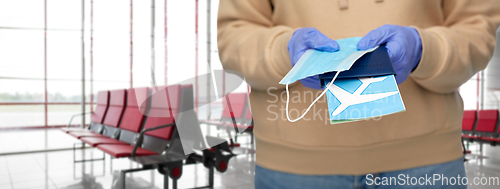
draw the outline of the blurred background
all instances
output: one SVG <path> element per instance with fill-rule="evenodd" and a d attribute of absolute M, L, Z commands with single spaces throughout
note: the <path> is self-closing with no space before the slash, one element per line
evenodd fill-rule
<path fill-rule="evenodd" d="M 152 86 L 151 70 L 155 74 L 156 86 L 174 84 L 206 74 L 213 70 L 222 70 L 217 51 L 217 29 L 216 25 L 218 0 L 207 1 L 203 0 L 131 0 L 127 1 L 119 0 L 0 0 L 0 132 L 13 129 L 47 128 L 65 126 L 72 115 L 82 112 L 82 97 L 85 97 L 86 110 L 90 111 L 95 105 L 97 92 L 101 90 L 109 90 L 133 87 Z M 466 110 L 495 109 L 500 108 L 500 68 L 490 65 L 486 71 L 480 72 L 459 88 Z M 221 110 L 219 99 L 209 107 L 214 110 L 213 116 L 217 117 L 217 110 Z M 248 86 L 243 82 L 236 92 L 248 92 Z M 195 90 L 206 86 L 204 79 L 199 79 Z M 206 107 L 201 107 L 199 117 L 207 118 Z M 200 102 L 205 101 L 204 92 L 195 97 Z M 81 124 L 81 118 L 77 117 L 73 123 Z M 90 120 L 88 115 L 85 120 L 88 125 Z"/>
<path fill-rule="evenodd" d="M 212 95 L 206 95 L 208 73 L 222 71 L 217 49 L 217 22 L 218 0 L 0 0 L 0 188 L 65 188 L 79 181 L 78 175 L 69 177 L 76 170 L 82 178 L 89 170 L 76 168 L 70 163 L 72 144 L 79 141 L 55 129 L 67 125 L 72 115 L 92 111 L 96 104 L 98 91 L 153 86 L 155 81 L 157 86 L 176 84 L 187 80 L 194 81 L 195 101 L 202 105 L 197 108 L 199 119 L 220 119 L 222 110 L 222 100 Z M 481 71 L 459 88 L 463 100 L 465 110 L 498 110 L 500 106 L 500 61 L 492 63 L 485 71 Z M 216 188 L 253 188 L 254 153 L 250 152 L 233 160 L 229 166 L 229 176 L 216 176 Z M 498 172 L 499 159 L 488 159 L 482 153 L 489 153 L 491 157 L 500 157 L 493 147 L 484 147 L 473 143 L 468 149 L 472 150 L 472 163 L 466 164 L 468 174 L 478 176 L 486 172 Z M 143 178 L 154 185 L 142 188 L 154 188 L 162 185 L 162 177 L 156 171 L 134 177 Z M 243 81 L 218 93 L 227 94 L 231 92 L 248 93 L 250 87 Z M 198 167 L 185 171 L 185 184 L 192 185 L 194 176 L 198 182 Z M 105 174 L 96 182 L 108 189 L 115 176 Z M 90 116 L 74 118 L 72 126 L 90 123 Z M 242 147 L 254 148 L 251 137 L 246 136 L 240 139 Z M 201 128 L 205 134 L 220 135 L 217 130 L 208 126 Z M 117 169 L 133 165 L 126 161 L 115 165 Z M 41 171 L 26 183 L 27 173 L 32 173 Z M 35 163 L 21 170 L 27 162 Z M 24 161 L 16 164 L 17 159 Z M 43 177 L 37 183 L 38 176 Z M 206 171 L 200 166 L 201 172 Z M 489 164 L 489 168 L 482 167 Z"/>
<path fill-rule="evenodd" d="M 0 0 L 0 129 L 19 129 L 62 126 L 67 124 L 72 114 L 80 113 L 83 94 L 89 111 L 95 103 L 97 91 L 134 87 L 152 86 L 151 70 L 153 65 L 157 86 L 175 84 L 207 73 L 208 59 L 212 70 L 222 70 L 218 56 L 216 38 L 216 24 L 218 1 L 195 1 L 155 0 L 151 1 L 137 0 L 126 1 L 118 0 L 100 0 L 92 1 L 70 0 L 22 0 L 16 1 Z M 207 17 L 207 6 L 211 7 L 210 14 L 210 24 Z M 237 91 L 246 92 L 247 88 L 242 85 Z M 85 89 L 82 95 L 82 78 L 85 82 Z M 205 112 L 200 112 L 200 116 L 205 116 Z M 203 88 L 206 83 L 199 83 Z M 206 29 L 209 23 L 210 30 Z"/>

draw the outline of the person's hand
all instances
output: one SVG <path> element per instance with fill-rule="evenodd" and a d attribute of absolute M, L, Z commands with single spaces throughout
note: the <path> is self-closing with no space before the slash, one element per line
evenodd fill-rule
<path fill-rule="evenodd" d="M 295 31 L 288 44 L 288 49 L 292 67 L 296 64 L 305 52 L 309 49 L 313 49 L 323 51 L 333 52 L 339 50 L 339 46 L 336 41 L 329 38 L 314 28 L 301 28 Z M 316 75 L 299 80 L 303 85 L 309 88 L 318 89 L 322 89 L 318 76 Z"/>
<path fill-rule="evenodd" d="M 385 44 L 391 61 L 396 73 L 396 80 L 397 84 L 403 83 L 407 79 L 409 75 L 417 66 L 420 61 L 422 53 L 422 45 L 420 36 L 417 31 L 417 30 L 411 27 L 392 25 L 384 25 L 371 31 L 360 40 L 357 46 L 358 50 L 364 50 Z"/>

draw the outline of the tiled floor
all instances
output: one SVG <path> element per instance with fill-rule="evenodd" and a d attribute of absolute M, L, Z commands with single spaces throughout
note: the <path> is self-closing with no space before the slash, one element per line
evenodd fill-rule
<path fill-rule="evenodd" d="M 115 188 L 113 184 L 117 179 L 119 175 L 118 171 L 123 169 L 138 168 L 137 164 L 133 163 L 127 159 L 112 159 L 107 155 L 105 161 L 98 161 L 83 163 L 73 163 L 73 152 L 70 150 L 42 153 L 36 153 L 0 156 L 0 189 L 50 189 L 54 188 L 67 189 L 110 189 Z M 219 173 L 215 170 L 214 184 L 214 188 L 218 189 L 233 188 L 237 189 L 254 188 L 253 184 L 254 166 L 254 153 L 248 153 L 232 158 L 229 163 L 228 170 L 224 173 Z M 148 171 L 136 172 L 127 174 L 126 187 L 132 189 L 143 189 L 162 188 L 163 184 L 163 176 L 155 170 Z M 203 186 L 208 184 L 208 171 L 202 164 L 184 166 L 182 176 L 178 183 L 178 188 L 189 188 Z M 86 157 L 86 159 L 103 157 L 103 153 L 95 149 L 86 149 L 76 151 L 76 158 Z M 237 139 L 245 148 L 251 149 L 250 136 L 244 135 Z M 18 134 L 20 132 L 11 132 Z M 31 141 L 35 142 L 36 138 Z"/>
<path fill-rule="evenodd" d="M 0 156 L 0 189 L 50 189 L 54 188 L 67 189 L 113 189 L 113 183 L 117 180 L 119 170 L 139 167 L 127 159 L 111 159 L 107 155 L 105 161 L 99 161 L 73 164 L 73 151 L 58 151 L 54 152 Z M 224 173 L 215 172 L 215 184 L 214 188 L 219 189 L 231 188 L 237 189 L 254 188 L 253 183 L 255 156 L 251 153 L 246 153 L 233 158 L 229 163 L 228 171 Z M 477 144 L 471 144 L 472 155 L 466 155 L 469 160 L 465 164 L 469 180 L 476 178 L 500 178 L 500 147 L 493 147 L 485 144 L 481 153 Z M 163 188 L 163 176 L 155 170 L 127 174 L 127 188 L 140 189 Z M 207 170 L 200 164 L 184 166 L 183 174 L 178 183 L 179 188 L 189 188 L 206 185 L 208 181 Z M 76 157 L 97 158 L 102 157 L 102 152 L 94 149 L 77 150 Z M 244 148 L 253 148 L 249 141 L 248 135 L 244 135 L 238 138 Z M 468 186 L 473 189 L 498 188 L 500 185 L 483 185 L 481 186 Z M 6 137 L 6 132 L 1 134 Z M 36 142 L 34 138 L 31 142 Z"/>
<path fill-rule="evenodd" d="M 473 179 L 478 179 L 479 182 L 487 183 L 489 182 L 491 184 L 481 184 L 468 187 L 471 189 L 496 189 L 500 188 L 500 146 L 491 146 L 487 144 L 483 144 L 483 149 L 481 152 L 478 144 L 474 144 L 470 146 L 472 153 L 466 156 L 468 160 L 465 164 L 467 175 L 469 182 L 473 182 Z"/>
<path fill-rule="evenodd" d="M 0 130 L 0 154 L 31 151 L 48 150 L 53 150 L 67 148 L 71 148 L 74 143 L 79 141 L 76 139 L 62 132 L 57 129 L 32 129 L 30 130 Z"/>

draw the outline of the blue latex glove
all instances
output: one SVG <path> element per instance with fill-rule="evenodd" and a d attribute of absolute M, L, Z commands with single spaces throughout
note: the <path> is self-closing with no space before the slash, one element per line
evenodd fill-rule
<path fill-rule="evenodd" d="M 417 66 L 420 61 L 422 53 L 422 46 L 421 39 L 416 29 L 411 27 L 392 25 L 384 25 L 371 31 L 360 40 L 357 46 L 358 50 L 364 50 L 385 44 L 386 47 L 396 73 L 396 80 L 397 84 L 403 83 L 407 79 L 409 75 Z"/>
<path fill-rule="evenodd" d="M 296 64 L 305 52 L 309 49 L 313 49 L 323 51 L 333 52 L 339 50 L 339 46 L 336 41 L 329 38 L 314 28 L 301 28 L 295 31 L 288 44 L 288 49 L 292 67 Z M 318 76 L 316 75 L 299 80 L 303 85 L 309 88 L 318 89 L 322 89 Z"/>

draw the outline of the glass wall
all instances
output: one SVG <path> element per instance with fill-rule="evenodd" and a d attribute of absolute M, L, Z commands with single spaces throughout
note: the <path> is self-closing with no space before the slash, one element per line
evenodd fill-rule
<path fill-rule="evenodd" d="M 152 86 L 151 72 L 155 74 L 156 85 L 174 84 L 206 74 L 213 70 L 222 70 L 218 55 L 216 38 L 217 30 L 216 24 L 218 1 L 213 0 L 211 6 L 210 36 L 207 35 L 207 1 L 142 0 L 0 0 L 0 128 L 39 127 L 65 125 L 72 115 L 81 112 L 82 90 L 82 62 L 85 67 L 85 85 L 86 111 L 92 109 L 98 91 L 148 86 Z M 484 78 L 476 75 L 460 88 L 465 109 L 500 108 L 498 89 L 481 88 Z M 211 106 L 211 111 L 221 111 L 220 99 Z M 244 82 L 235 92 L 248 92 L 247 86 Z M 198 107 L 199 114 L 203 119 L 206 114 L 206 107 Z M 198 88 L 206 87 L 206 80 L 198 78 Z M 200 104 L 207 98 L 200 92 L 197 97 Z M 208 55 L 210 55 L 211 67 L 208 67 Z M 75 120 L 74 124 L 79 124 L 81 120 Z"/>
<path fill-rule="evenodd" d="M 16 1 L 0 0 L 0 121 L 0 129 L 5 128 L 28 127 L 53 126 L 66 124 L 51 118 L 58 116 L 49 116 L 49 114 L 56 114 L 57 110 L 49 113 L 50 107 L 55 104 L 59 106 L 77 106 L 81 100 L 81 71 L 77 65 L 81 65 L 81 13 L 81 1 L 75 0 L 49 0 L 45 1 L 35 0 L 22 0 Z"/>
<path fill-rule="evenodd" d="M 96 100 L 97 91 L 148 86 L 152 86 L 151 72 L 155 74 L 156 85 L 174 84 L 206 74 L 213 70 L 222 70 L 218 55 L 216 39 L 217 30 L 216 25 L 218 1 L 213 0 L 211 6 L 210 36 L 207 35 L 207 1 L 143 0 L 0 0 L 0 128 L 39 127 L 65 125 L 72 115 L 81 112 L 82 90 L 82 62 L 85 66 L 85 86 L 86 110 L 89 111 Z M 498 88 L 481 87 L 485 77 L 482 77 L 475 76 L 463 85 L 460 89 L 465 109 L 498 109 L 500 105 Z M 244 82 L 235 92 L 248 92 L 247 86 Z M 220 111 L 220 100 L 212 104 L 211 110 Z M 199 107 L 200 118 L 206 116 L 206 107 Z M 198 78 L 198 87 L 206 86 L 205 80 Z M 195 93 L 201 104 L 205 97 L 200 93 Z M 208 69 L 208 55 L 210 55 L 211 67 Z M 80 120 L 73 122 L 79 124 Z"/>
<path fill-rule="evenodd" d="M 218 1 L 214 0 L 211 5 L 211 20 L 210 51 L 208 53 L 207 18 L 207 1 L 145 0 L 16 0 L 18 1 L 0 0 L 0 129 L 15 128 L 62 126 L 68 123 L 71 116 L 81 112 L 82 90 L 82 73 L 85 73 L 85 85 L 86 111 L 90 111 L 95 103 L 97 91 L 152 86 L 152 71 L 155 76 L 156 85 L 175 84 L 210 72 L 207 63 L 210 52 L 211 70 L 222 70 L 218 56 L 216 38 L 216 24 Z M 246 83 L 242 85 L 236 92 L 247 92 Z M 198 79 L 198 86 L 206 86 L 206 80 Z M 217 111 L 221 109 L 216 102 L 211 109 Z M 206 108 L 204 106 L 199 114 L 204 116 Z M 80 119 L 74 119 L 73 124 L 81 124 Z M 86 116 L 87 124 L 91 117 Z M 198 98 L 204 99 L 201 93 Z M 198 2 L 198 12 L 195 11 Z M 82 62 L 85 68 L 82 72 Z"/>
<path fill-rule="evenodd" d="M 479 108 L 478 106 L 479 100 L 478 96 L 480 91 L 478 83 L 479 83 L 478 78 L 478 74 L 474 76 L 468 81 L 460 87 L 459 91 L 463 101 L 465 110 L 475 110 Z"/>

